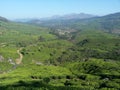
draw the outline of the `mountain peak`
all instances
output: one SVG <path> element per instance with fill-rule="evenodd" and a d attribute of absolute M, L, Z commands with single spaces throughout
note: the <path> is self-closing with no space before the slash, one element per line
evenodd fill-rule
<path fill-rule="evenodd" d="M 85 19 L 95 17 L 95 15 L 88 14 L 82 13 L 77 14 L 75 13 L 71 13 L 73 14 L 68 14 L 61 17 L 64 19 Z"/>

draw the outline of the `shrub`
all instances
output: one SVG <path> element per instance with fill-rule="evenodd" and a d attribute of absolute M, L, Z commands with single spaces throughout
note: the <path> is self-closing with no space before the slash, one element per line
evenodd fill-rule
<path fill-rule="evenodd" d="M 50 81 L 50 78 L 47 77 L 43 79 L 43 83 L 44 81 L 47 85 Z"/>

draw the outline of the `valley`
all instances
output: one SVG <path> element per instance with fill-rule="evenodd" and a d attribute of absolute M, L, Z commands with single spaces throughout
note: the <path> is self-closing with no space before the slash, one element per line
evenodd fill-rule
<path fill-rule="evenodd" d="M 92 17 L 84 19 L 64 19 L 51 20 L 46 20 L 41 23 L 31 22 L 23 23 L 10 21 L 4 18 L 0 17 L 0 90 L 63 90 L 119 90 L 120 88 L 120 13 L 117 13 L 99 17 Z"/>

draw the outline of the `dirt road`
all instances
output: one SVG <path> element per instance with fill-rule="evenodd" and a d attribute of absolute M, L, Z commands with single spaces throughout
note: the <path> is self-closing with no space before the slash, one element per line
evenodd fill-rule
<path fill-rule="evenodd" d="M 23 49 L 21 48 L 17 50 L 18 55 L 19 53 L 19 58 L 16 59 L 16 64 L 21 64 L 23 57 L 23 55 L 19 52 Z"/>

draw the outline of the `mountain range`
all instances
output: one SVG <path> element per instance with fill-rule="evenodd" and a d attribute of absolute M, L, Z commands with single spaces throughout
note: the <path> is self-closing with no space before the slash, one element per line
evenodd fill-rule
<path fill-rule="evenodd" d="M 19 19 L 15 20 L 15 22 L 19 22 L 23 23 L 32 24 L 44 27 L 52 28 L 57 29 L 66 30 L 67 28 L 67 30 L 75 28 L 73 29 L 78 30 L 80 30 L 85 28 L 88 29 L 93 29 L 102 30 L 112 33 L 120 33 L 120 14 L 119 12 L 117 13 L 111 14 L 103 16 L 99 16 L 88 14 L 83 13 L 77 14 L 69 14 L 61 16 L 58 16 L 58 15 L 50 17 L 37 19 L 33 19 L 27 18 L 29 19 L 25 18 L 27 19 Z M 0 21 L 10 21 L 6 19 L 7 18 L 1 17 L 0 16 Z"/>
<path fill-rule="evenodd" d="M 98 16 L 87 14 L 75 14 L 67 15 L 60 17 L 53 17 L 49 19 L 48 18 L 46 19 L 34 19 L 26 22 L 26 23 L 31 24 L 32 24 L 45 27 L 64 30 L 68 29 L 66 30 L 73 29 L 80 30 L 85 28 L 88 29 L 101 30 L 106 31 L 112 33 L 120 33 L 120 14 L 119 12 L 117 13 L 111 14 L 103 16 Z"/>
<path fill-rule="evenodd" d="M 55 20 L 65 20 L 78 19 L 85 19 L 95 17 L 96 17 L 96 15 L 81 13 L 79 14 L 73 13 L 72 14 L 60 15 L 55 15 L 50 17 L 40 18 L 29 18 L 17 19 L 13 21 L 22 22 L 33 22 L 40 23 L 42 21 Z"/>

